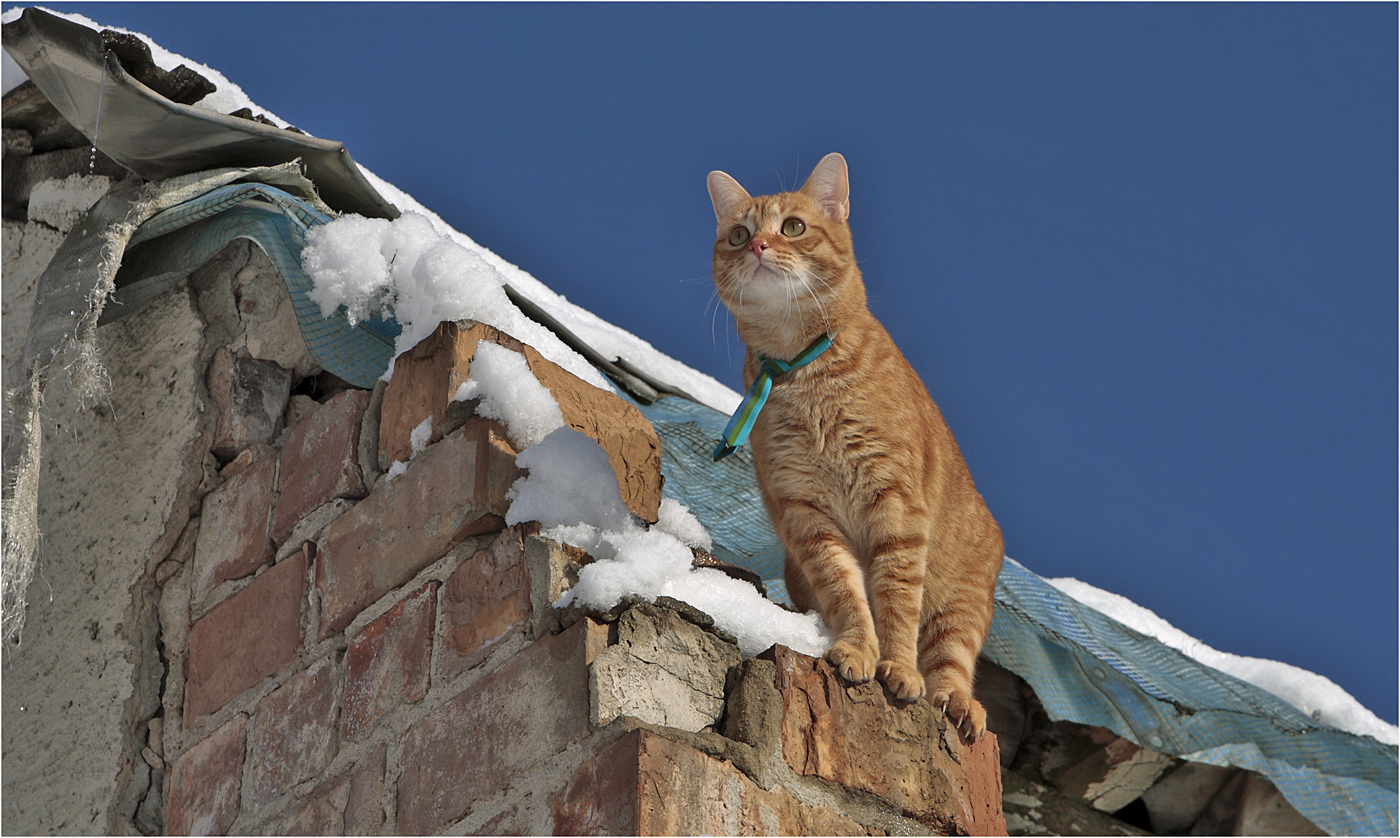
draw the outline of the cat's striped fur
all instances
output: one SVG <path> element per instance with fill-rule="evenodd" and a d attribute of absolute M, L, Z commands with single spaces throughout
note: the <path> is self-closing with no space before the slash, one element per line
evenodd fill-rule
<path fill-rule="evenodd" d="M 975 662 L 991 622 L 994 582 L 1004 556 L 1001 532 L 976 489 L 952 435 L 921 380 L 868 309 L 850 235 L 847 166 L 839 153 L 824 157 L 800 191 L 754 198 L 724 172 L 711 172 L 708 184 L 718 223 L 713 265 L 715 285 L 748 348 L 744 370 L 746 388 L 758 373 L 758 355 L 788 360 L 826 332 L 834 345 L 812 363 L 778 378 L 750 439 L 763 498 L 786 553 L 786 582 L 793 601 L 801 610 L 816 608 L 838 636 L 826 656 L 850 682 L 878 678 L 899 699 L 912 700 L 926 695 L 956 723 L 965 739 L 979 737 L 985 729 L 985 711 L 971 696 Z"/>

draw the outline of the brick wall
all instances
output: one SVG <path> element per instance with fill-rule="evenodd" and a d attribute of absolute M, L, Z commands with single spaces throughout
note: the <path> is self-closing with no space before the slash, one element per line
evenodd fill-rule
<path fill-rule="evenodd" d="M 289 371 L 221 349 L 210 362 L 209 390 L 220 411 L 211 448 L 221 463 L 217 482 L 155 578 L 161 581 L 161 629 L 168 669 L 160 714 L 149 722 L 145 758 L 164 775 L 165 828 L 168 833 L 477 833 L 1004 834 L 996 738 L 968 749 L 926 703 L 893 707 L 878 684 L 846 686 L 825 662 L 778 647 L 749 660 L 702 614 L 679 602 L 627 602 L 605 615 L 551 608 L 587 557 L 538 536 L 536 526 L 503 527 L 507 490 L 520 474 L 503 428 L 450 401 L 478 339 L 511 340 L 484 327 L 446 325 L 375 392 L 342 388 L 317 400 L 293 394 Z M 620 480 L 634 480 L 628 502 L 654 507 L 660 484 L 643 430 L 614 398 L 609 421 L 580 429 L 611 436 Z M 391 480 L 382 475 L 390 461 L 411 455 L 401 436 L 434 414 L 434 441 Z M 609 397 L 553 368 L 551 389 L 563 388 L 571 405 Z"/>

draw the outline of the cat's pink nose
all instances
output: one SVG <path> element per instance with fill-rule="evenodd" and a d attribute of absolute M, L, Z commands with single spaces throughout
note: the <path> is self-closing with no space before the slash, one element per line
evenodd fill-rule
<path fill-rule="evenodd" d="M 769 244 L 764 239 L 754 239 L 750 246 L 756 257 L 760 259 L 762 258 L 763 252 L 769 248 Z"/>

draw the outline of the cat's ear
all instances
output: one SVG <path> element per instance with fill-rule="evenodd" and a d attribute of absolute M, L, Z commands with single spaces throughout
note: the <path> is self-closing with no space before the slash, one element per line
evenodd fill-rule
<path fill-rule="evenodd" d="M 750 201 L 751 197 L 747 192 L 735 179 L 721 171 L 712 171 L 707 178 L 707 185 L 718 224 L 723 224 L 740 204 Z"/>
<path fill-rule="evenodd" d="M 838 222 L 844 222 L 849 217 L 849 193 L 848 174 L 846 162 L 841 154 L 833 152 L 827 155 L 818 163 L 800 191 L 818 202 L 831 219 Z"/>

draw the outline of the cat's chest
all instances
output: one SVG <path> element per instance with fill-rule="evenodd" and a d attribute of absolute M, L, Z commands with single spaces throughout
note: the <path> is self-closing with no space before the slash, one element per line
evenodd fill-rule
<path fill-rule="evenodd" d="M 825 379 L 799 379 L 794 381 L 778 380 L 770 393 L 769 400 L 755 425 L 755 435 L 764 443 L 780 445 L 784 448 L 818 456 L 830 449 L 843 448 L 848 435 L 868 432 L 868 422 L 852 408 L 855 395 L 850 387 Z"/>

